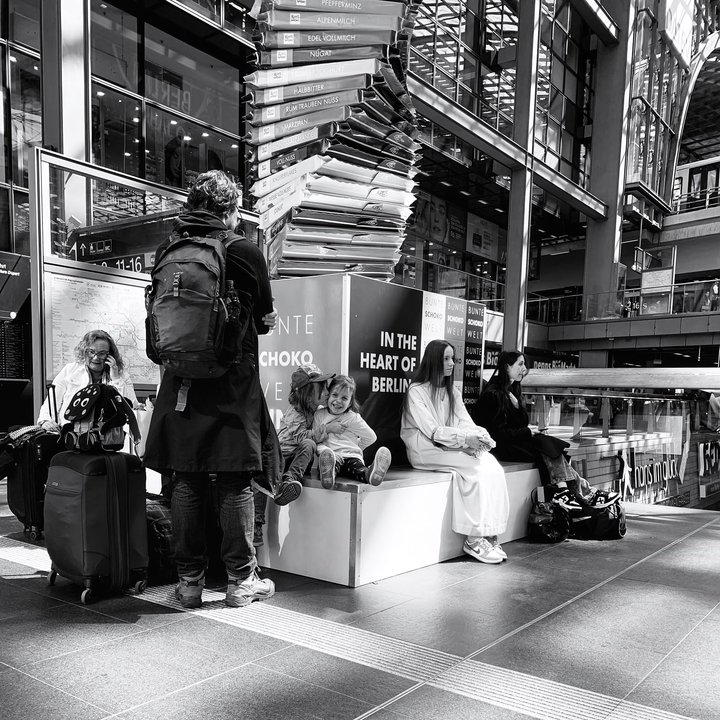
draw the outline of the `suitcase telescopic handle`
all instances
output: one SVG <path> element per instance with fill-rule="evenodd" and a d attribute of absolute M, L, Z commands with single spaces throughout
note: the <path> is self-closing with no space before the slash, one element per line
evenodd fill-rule
<path fill-rule="evenodd" d="M 56 389 L 54 383 L 49 383 L 48 388 L 49 404 L 52 415 L 53 414 L 55 423 L 58 424 L 58 411 L 56 393 Z"/>

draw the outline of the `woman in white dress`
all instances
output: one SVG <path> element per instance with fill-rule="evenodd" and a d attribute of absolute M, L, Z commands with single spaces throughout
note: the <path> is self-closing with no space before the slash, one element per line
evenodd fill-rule
<path fill-rule="evenodd" d="M 499 463 L 488 451 L 494 447 L 494 442 L 484 428 L 474 424 L 463 403 L 461 393 L 454 387 L 455 351 L 451 344 L 443 340 L 433 340 L 428 345 L 406 394 L 401 425 L 401 436 L 405 444 L 411 465 L 418 469 L 453 472 L 452 528 L 456 532 L 467 536 L 463 546 L 463 551 L 483 563 L 500 564 L 507 556 L 498 542 L 498 536 L 506 529 L 509 507 L 507 488 L 503 469 Z"/>

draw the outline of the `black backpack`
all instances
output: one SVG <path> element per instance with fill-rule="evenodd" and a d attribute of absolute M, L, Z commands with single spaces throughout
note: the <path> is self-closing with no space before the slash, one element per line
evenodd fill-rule
<path fill-rule="evenodd" d="M 241 344 L 251 318 L 251 296 L 240 289 L 234 289 L 230 311 L 228 305 L 226 274 L 226 250 L 235 240 L 229 231 L 219 230 L 206 237 L 172 234 L 170 243 L 157 255 L 151 274 L 152 284 L 145 289 L 146 311 L 146 351 L 149 358 L 169 371 L 188 380 L 221 377 L 241 352 Z"/>
<path fill-rule="evenodd" d="M 566 540 L 570 534 L 570 519 L 566 511 L 554 503 L 550 502 L 539 502 L 537 494 L 537 489 L 533 489 L 531 494 L 532 506 L 528 521 L 527 536 L 530 541 L 544 543 L 557 543 Z"/>
<path fill-rule="evenodd" d="M 129 401 L 123 397 L 118 389 L 111 385 L 103 383 L 94 383 L 81 389 L 74 395 L 68 408 L 65 413 L 65 418 L 68 422 L 62 428 L 61 435 L 67 449 L 83 452 L 115 451 L 123 449 L 125 438 L 124 424 L 129 424 L 131 435 L 135 441 L 139 441 L 140 434 L 136 416 Z"/>
<path fill-rule="evenodd" d="M 612 504 L 604 508 L 587 508 L 582 517 L 572 520 L 570 531 L 571 537 L 588 540 L 611 540 L 624 538 L 627 530 L 625 512 L 622 503 L 619 499 Z"/>

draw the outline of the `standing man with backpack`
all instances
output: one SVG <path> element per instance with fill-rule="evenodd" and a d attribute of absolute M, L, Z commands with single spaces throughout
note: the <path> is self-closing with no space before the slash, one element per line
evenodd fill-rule
<path fill-rule="evenodd" d="M 210 502 L 210 481 L 214 475 L 222 536 L 221 555 L 229 577 L 225 603 L 236 608 L 274 595 L 273 581 L 259 578 L 253 544 L 253 514 L 252 477 L 262 471 L 262 446 L 267 408 L 254 362 L 257 334 L 265 334 L 274 327 L 275 317 L 268 271 L 260 249 L 234 232 L 239 220 L 241 191 L 232 179 L 222 171 L 212 170 L 199 175 L 190 191 L 185 208 L 175 222 L 172 235 L 157 249 L 152 284 L 147 290 L 147 315 L 148 356 L 165 367 L 148 435 L 145 458 L 146 466 L 173 477 L 172 508 L 173 537 L 179 582 L 174 593 L 184 608 L 200 607 L 207 559 L 205 541 L 206 503 Z"/>

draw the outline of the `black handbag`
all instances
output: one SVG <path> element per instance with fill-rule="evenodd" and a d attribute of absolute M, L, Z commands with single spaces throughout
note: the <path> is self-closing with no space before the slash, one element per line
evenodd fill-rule
<path fill-rule="evenodd" d="M 542 502 L 538 500 L 537 489 L 533 489 L 531 493 L 532 506 L 528 521 L 527 538 L 533 542 L 544 543 L 557 543 L 566 540 L 570 533 L 570 519 L 566 511 L 554 503 L 550 502 Z"/>

